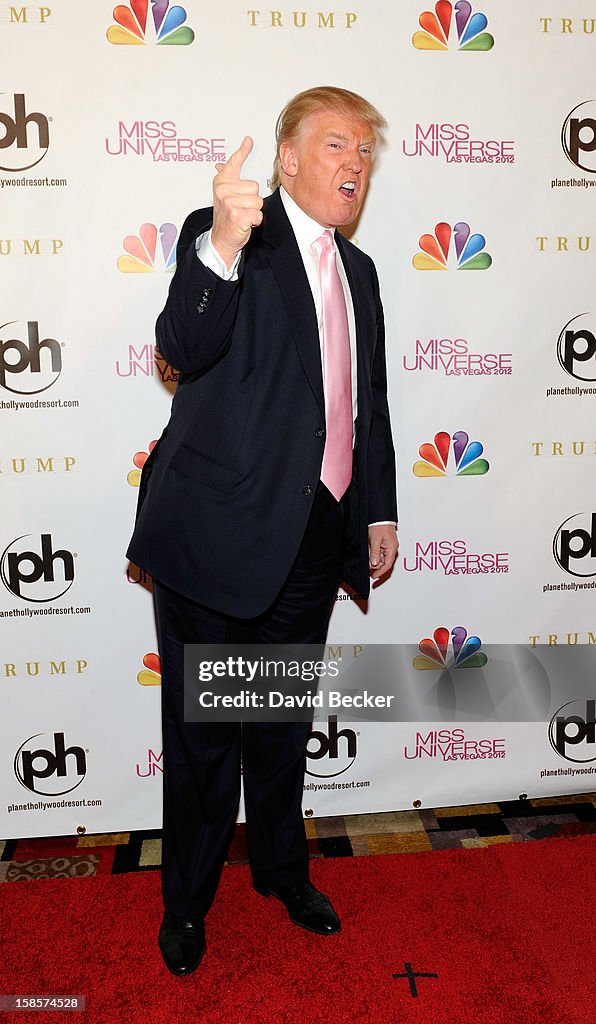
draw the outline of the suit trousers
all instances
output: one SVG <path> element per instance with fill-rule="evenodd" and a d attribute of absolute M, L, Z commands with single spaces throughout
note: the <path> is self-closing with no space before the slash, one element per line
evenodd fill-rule
<path fill-rule="evenodd" d="M 201 723 L 184 721 L 184 643 L 324 643 L 340 577 L 347 525 L 348 494 L 338 503 L 324 485 L 319 482 L 301 546 L 286 582 L 271 607 L 255 619 L 237 619 L 205 607 L 154 581 L 154 602 L 162 670 L 163 790 L 162 891 L 165 910 L 185 919 L 203 918 L 212 904 L 238 813 L 241 773 L 243 778 L 248 852 L 253 878 L 257 885 L 288 886 L 308 880 L 308 851 L 301 808 L 310 723 Z M 255 551 L 255 573 L 258 569 L 259 553 Z"/>

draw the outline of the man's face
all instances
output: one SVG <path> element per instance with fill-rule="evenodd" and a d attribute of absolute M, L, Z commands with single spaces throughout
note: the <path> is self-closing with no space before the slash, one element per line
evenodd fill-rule
<path fill-rule="evenodd" d="M 374 149 L 374 137 L 369 125 L 355 117 L 329 110 L 310 114 L 304 121 L 297 138 L 281 145 L 280 155 L 283 172 L 282 183 L 297 204 L 311 217 L 326 228 L 350 224 L 359 214 L 367 189 Z"/>

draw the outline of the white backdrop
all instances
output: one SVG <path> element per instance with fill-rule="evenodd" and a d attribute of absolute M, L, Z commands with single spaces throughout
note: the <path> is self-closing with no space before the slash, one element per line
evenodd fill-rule
<path fill-rule="evenodd" d="M 124 560 L 144 455 L 166 422 L 176 374 L 154 354 L 154 322 L 167 294 L 175 236 L 189 210 L 210 203 L 213 164 L 251 133 L 256 144 L 245 171 L 267 191 L 276 114 L 295 91 L 330 82 L 362 93 L 380 108 L 391 125 L 355 240 L 377 263 L 386 313 L 390 396 L 398 456 L 401 557 L 394 579 L 373 593 L 366 613 L 355 601 L 338 600 L 329 636 L 332 645 L 424 641 L 431 655 L 434 630 L 460 627 L 484 643 L 596 643 L 591 597 L 596 570 L 591 473 L 596 447 L 590 425 L 596 387 L 593 210 L 596 179 L 596 103 L 591 102 L 596 23 L 577 0 L 551 19 L 540 0 L 482 0 L 478 6 L 405 0 L 368 0 L 351 5 L 251 10 L 244 3 L 161 2 L 120 4 L 49 0 L 47 6 L 0 4 L 3 82 L 0 98 L 0 169 L 2 308 L 0 319 L 1 527 L 2 726 L 0 835 L 20 836 L 157 827 L 160 823 L 159 667 L 147 580 Z M 304 809 L 333 814 L 544 795 L 592 789 L 593 709 L 577 701 L 579 742 L 558 751 L 549 744 L 548 723 L 450 723 L 393 725 L 324 723 L 311 743 Z M 411 684 L 432 695 L 442 666 L 412 672 Z M 460 254 L 468 224 L 473 253 Z"/>

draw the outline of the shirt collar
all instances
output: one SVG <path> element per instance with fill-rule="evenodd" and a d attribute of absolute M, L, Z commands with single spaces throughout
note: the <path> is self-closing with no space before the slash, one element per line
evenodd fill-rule
<path fill-rule="evenodd" d="M 321 235 L 323 231 L 330 230 L 333 237 L 335 233 L 335 228 L 327 229 L 307 215 L 297 204 L 284 188 L 280 185 L 280 196 L 285 210 L 296 238 L 299 248 L 302 249 L 311 246 Z"/>

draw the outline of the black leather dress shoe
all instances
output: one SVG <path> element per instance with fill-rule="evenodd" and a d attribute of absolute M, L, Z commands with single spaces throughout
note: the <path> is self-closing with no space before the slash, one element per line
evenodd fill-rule
<path fill-rule="evenodd" d="M 310 882 L 304 882 L 291 887 L 278 887 L 274 889 L 270 887 L 258 884 L 254 886 L 258 893 L 265 896 L 273 895 L 285 905 L 293 923 L 310 931 L 325 935 L 335 934 L 340 931 L 341 927 L 340 919 L 334 910 L 328 897 L 319 892 Z"/>
<path fill-rule="evenodd" d="M 189 975 L 199 966 L 206 948 L 204 924 L 202 920 L 188 921 L 171 914 L 166 911 L 159 931 L 158 942 L 164 961 L 169 971 L 174 975 L 181 976 Z"/>

